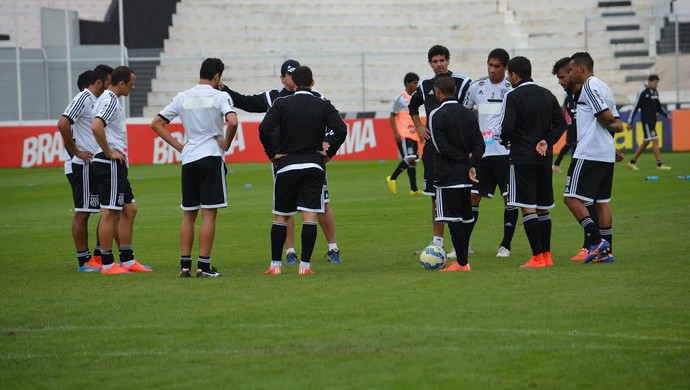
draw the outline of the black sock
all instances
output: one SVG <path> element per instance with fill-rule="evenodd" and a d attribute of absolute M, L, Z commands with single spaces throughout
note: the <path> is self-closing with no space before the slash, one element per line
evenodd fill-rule
<path fill-rule="evenodd" d="M 631 158 L 630 161 L 631 164 L 636 164 L 636 162 L 637 160 L 633 158 Z"/>
<path fill-rule="evenodd" d="M 540 229 L 540 237 L 543 254 L 543 252 L 550 252 L 551 235 L 552 225 L 550 214 L 546 213 L 547 214 L 542 214 L 538 217 Z"/>
<path fill-rule="evenodd" d="M 133 249 L 131 245 L 122 245 L 119 249 L 119 254 L 120 262 L 124 263 L 125 262 L 129 261 L 134 260 Z"/>
<path fill-rule="evenodd" d="M 108 251 L 101 250 L 102 265 L 106 266 L 114 263 L 114 257 L 112 252 Z"/>
<path fill-rule="evenodd" d="M 97 243 L 94 249 L 93 256 L 101 256 L 100 246 L 97 244 L 99 243 Z"/>
<path fill-rule="evenodd" d="M 303 222 L 302 226 L 301 239 L 302 246 L 301 261 L 310 262 L 311 257 L 313 252 L 317 235 L 317 222 Z"/>
<path fill-rule="evenodd" d="M 464 266 L 468 264 L 468 251 L 469 237 L 465 228 L 471 224 L 465 224 L 461 222 L 450 222 L 448 226 L 453 244 L 456 251 L 458 264 Z"/>
<path fill-rule="evenodd" d="M 396 180 L 400 173 L 402 173 L 405 169 L 409 168 L 408 167 L 407 163 L 404 160 L 400 162 L 398 166 L 395 170 L 391 175 L 391 180 Z"/>
<path fill-rule="evenodd" d="M 585 203 L 585 207 L 586 206 L 589 213 L 590 217 L 596 226 L 600 226 L 599 225 L 598 213 L 594 203 L 592 202 L 589 202 Z"/>
<path fill-rule="evenodd" d="M 600 242 L 601 238 L 598 228 L 590 217 L 586 217 L 579 221 L 585 232 L 586 240 L 585 247 L 588 248 L 593 245 Z"/>
<path fill-rule="evenodd" d="M 511 244 L 513 236 L 515 231 L 519 213 L 517 207 L 511 206 L 505 206 L 504 213 L 504 230 L 503 239 L 500 245 L 509 250 L 511 249 Z"/>
<path fill-rule="evenodd" d="M 663 164 L 662 160 L 657 160 L 657 166 L 659 167 L 663 165 Z"/>
<path fill-rule="evenodd" d="M 211 259 L 212 258 L 208 257 L 199 256 L 198 259 L 198 268 L 202 270 L 203 271 L 209 271 L 210 269 Z"/>
<path fill-rule="evenodd" d="M 541 246 L 540 227 L 539 216 L 535 213 L 531 213 L 523 215 L 523 225 L 534 257 L 544 252 L 543 251 Z"/>
<path fill-rule="evenodd" d="M 180 267 L 186 269 L 191 269 L 192 262 L 191 257 L 191 255 L 182 255 L 180 258 Z"/>
<path fill-rule="evenodd" d="M 76 254 L 78 262 L 80 267 L 90 260 L 91 256 L 91 254 L 89 250 L 88 249 L 84 251 L 77 251 Z"/>
<path fill-rule="evenodd" d="M 418 191 L 418 187 L 416 183 L 416 167 L 414 166 L 410 166 L 407 168 L 407 172 L 410 183 L 410 187 L 412 191 Z"/>
<path fill-rule="evenodd" d="M 600 227 L 599 230 L 601 237 L 607 241 L 608 241 L 611 247 L 611 251 L 613 249 L 612 240 L 612 227 Z"/>
<path fill-rule="evenodd" d="M 282 261 L 282 250 L 286 239 L 287 233 L 287 223 L 273 222 L 271 229 L 270 235 L 271 239 L 271 256 L 272 261 Z"/>

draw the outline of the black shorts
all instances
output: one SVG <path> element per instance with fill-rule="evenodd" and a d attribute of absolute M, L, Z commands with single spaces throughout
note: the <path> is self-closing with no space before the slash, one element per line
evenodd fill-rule
<path fill-rule="evenodd" d="M 75 211 L 80 212 L 84 212 L 95 213 L 100 212 L 99 187 L 99 182 L 90 164 L 79 164 L 72 164 L 73 173 L 68 176 L 72 191 Z"/>
<path fill-rule="evenodd" d="M 424 195 L 432 196 L 436 196 L 436 189 L 434 185 L 434 160 L 436 152 L 432 142 L 426 142 L 423 151 L 422 160 L 424 168 L 423 182 L 422 191 Z"/>
<path fill-rule="evenodd" d="M 323 199 L 324 203 L 329 203 L 330 201 L 330 195 L 328 189 L 327 175 L 325 172 L 324 176 L 325 175 L 323 187 Z M 276 173 L 276 168 L 274 164 L 271 164 L 273 176 L 275 181 Z"/>
<path fill-rule="evenodd" d="M 658 139 L 658 135 L 656 131 L 656 120 L 652 121 L 641 121 L 644 134 L 644 140 L 646 141 L 650 141 L 656 139 Z"/>
<path fill-rule="evenodd" d="M 210 156 L 189 163 L 183 164 L 181 177 L 182 189 L 182 198 L 181 205 L 182 209 L 186 211 L 197 210 L 201 208 L 206 209 L 214 209 L 227 207 L 227 198 L 226 179 L 227 169 L 223 158 L 219 156 Z"/>
<path fill-rule="evenodd" d="M 471 184 L 467 184 L 467 186 L 458 188 L 436 188 L 436 214 L 435 221 L 447 223 L 452 222 L 459 222 L 470 223 L 474 221 L 474 217 L 472 212 L 471 199 Z"/>
<path fill-rule="evenodd" d="M 305 164 L 307 167 L 296 168 L 294 164 L 284 167 L 276 173 L 274 185 L 273 210 L 273 214 L 287 216 L 297 214 L 298 211 L 304 211 L 322 213 L 325 211 L 324 193 L 325 189 L 325 171 L 319 166 L 315 164 Z"/>
<path fill-rule="evenodd" d="M 508 179 L 509 155 L 502 155 L 500 156 L 491 156 L 482 158 L 477 169 L 477 176 L 479 183 L 473 183 L 472 193 L 493 199 L 496 186 L 499 189 L 501 196 L 507 196 L 508 192 Z"/>
<path fill-rule="evenodd" d="M 398 149 L 401 159 L 406 160 L 410 160 L 410 159 L 414 160 L 418 159 L 418 145 L 417 141 L 403 137 L 402 141 L 397 143 Z"/>
<path fill-rule="evenodd" d="M 530 208 L 546 210 L 555 207 L 554 202 L 552 180 L 552 169 L 550 165 L 542 164 L 510 164 L 509 169 L 508 200 L 507 205 L 525 208 Z"/>
<path fill-rule="evenodd" d="M 99 197 L 101 209 L 122 210 L 125 204 L 134 203 L 134 198 L 130 183 L 128 179 L 128 169 L 127 165 L 116 160 L 109 160 L 109 162 L 101 162 L 107 160 L 103 153 L 99 153 L 93 157 L 101 161 L 94 160 L 91 166 L 99 182 Z"/>
<path fill-rule="evenodd" d="M 568 170 L 568 174 L 566 178 L 566 183 L 564 193 L 564 197 L 570 197 L 579 199 L 586 202 L 606 203 L 610 202 L 612 187 L 614 168 L 614 163 L 603 162 L 579 159 L 573 159 Z"/>

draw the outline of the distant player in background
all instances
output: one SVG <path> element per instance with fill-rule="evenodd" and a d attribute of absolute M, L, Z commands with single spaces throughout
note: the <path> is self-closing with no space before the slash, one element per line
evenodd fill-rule
<path fill-rule="evenodd" d="M 555 206 L 553 197 L 552 174 L 553 146 L 561 136 L 566 127 L 565 119 L 556 97 L 547 89 L 535 84 L 531 77 L 531 62 L 526 57 L 514 57 L 508 63 L 507 68 L 510 82 L 514 89 L 507 94 L 504 100 L 501 137 L 503 143 L 510 151 L 509 196 L 508 204 L 522 208 L 523 224 L 532 252 L 532 258 L 520 268 L 537 268 L 554 266 L 550 250 L 551 240 L 551 218 L 549 210 Z"/>
<path fill-rule="evenodd" d="M 557 61 L 553 67 L 552 72 L 557 78 L 559 83 L 565 92 L 565 96 L 563 106 L 563 111 L 568 124 L 566 135 L 566 144 L 560 152 L 553 168 L 554 172 L 560 172 L 560 163 L 565 155 L 571 147 L 574 154 L 577 144 L 577 122 L 576 118 L 577 106 L 577 102 L 580 96 L 582 84 L 574 82 L 570 75 L 570 57 L 564 57 Z M 582 247 L 575 256 L 571 257 L 570 261 L 584 261 L 588 255 L 587 242 L 587 237 L 585 233 Z M 589 201 L 584 203 L 594 223 L 598 226 L 598 220 L 596 208 L 592 202 Z"/>
<path fill-rule="evenodd" d="M 71 186 L 75 211 L 72 223 L 72 234 L 75 245 L 78 263 L 77 272 L 99 272 L 101 267 L 100 249 L 97 239 L 93 258 L 88 246 L 88 221 L 91 214 L 100 212 L 98 197 L 99 184 L 90 164 L 94 154 L 99 149 L 91 130 L 91 124 L 93 120 L 93 107 L 97 99 L 109 85 L 112 68 L 106 65 L 99 65 L 93 70 L 87 71 L 81 74 L 78 79 L 78 86 L 80 93 L 76 95 L 59 120 L 57 126 L 60 131 L 67 152 L 69 157 L 66 161 L 66 166 L 69 165 L 71 171 L 67 176 Z"/>
<path fill-rule="evenodd" d="M 225 86 L 221 89 L 229 94 L 233 100 L 234 106 L 248 112 L 267 112 L 278 98 L 292 96 L 297 88 L 292 78 L 292 74 L 296 68 L 300 66 L 299 62 L 289 58 L 281 66 L 280 80 L 284 87 L 280 90 L 274 89 L 253 95 L 243 95 Z M 326 238 L 328 246 L 328 250 L 325 255 L 326 259 L 332 263 L 339 263 L 343 261 L 340 255 L 340 250 L 337 244 L 336 227 L 334 214 L 330 205 L 330 196 L 326 179 L 324 195 L 326 204 L 324 213 L 318 214 L 318 220 Z M 286 244 L 286 265 L 296 264 L 298 260 L 294 245 L 294 219 L 292 216 L 288 222 Z M 323 97 L 320 93 L 311 89 L 311 93 L 318 97 Z M 327 147 L 328 139 L 327 133 L 324 140 L 324 147 Z M 277 133 L 275 133 L 277 142 Z"/>
<path fill-rule="evenodd" d="M 651 141 L 658 170 L 669 170 L 672 168 L 664 164 L 660 157 L 658 133 L 656 131 L 657 113 L 664 115 L 670 122 L 672 119 L 670 113 L 664 110 L 660 102 L 657 88 L 660 78 L 656 75 L 650 75 L 646 86 L 638 94 L 636 103 L 628 119 L 627 130 L 633 130 L 634 118 L 639 109 L 641 113 L 641 121 L 644 134 L 644 141 L 638 148 L 633 157 L 626 166 L 635 171 L 639 170 L 636 164 L 638 159 Z"/>
<path fill-rule="evenodd" d="M 191 253 L 194 241 L 196 219 L 201 209 L 202 220 L 199 232 L 199 252 L 196 277 L 214 277 L 223 276 L 211 264 L 211 252 L 215 235 L 217 210 L 227 207 L 227 188 L 225 179 L 227 172 L 224 159 L 224 152 L 228 150 L 235 135 L 238 125 L 238 120 L 232 104 L 232 99 L 218 89 L 225 66 L 221 60 L 216 58 L 208 58 L 201 64 L 199 81 L 196 86 L 178 94 L 152 121 L 151 127 L 162 139 L 182 154 L 182 202 L 183 216 L 180 235 L 181 246 L 180 269 L 180 277 L 191 277 Z M 183 145 L 172 136 L 165 126 L 180 115 L 188 141 Z"/>
<path fill-rule="evenodd" d="M 399 174 L 406 170 L 409 178 L 411 195 L 420 195 L 421 193 L 417 187 L 416 178 L 416 163 L 419 157 L 418 151 L 419 137 L 414 124 L 409 114 L 408 106 L 410 102 L 411 96 L 417 88 L 419 81 L 419 76 L 414 73 L 407 73 L 404 77 L 405 90 L 399 93 L 395 98 L 392 103 L 391 113 L 389 118 L 391 126 L 398 148 L 402 160 L 392 174 L 385 179 L 391 192 L 397 195 L 397 189 L 396 180 Z"/>
<path fill-rule="evenodd" d="M 111 84 L 99 98 L 96 103 L 92 125 L 92 130 L 99 147 L 93 158 L 93 169 L 100 182 L 99 195 L 101 210 L 101 220 L 98 233 L 101 246 L 102 269 L 100 274 L 119 274 L 133 272 L 152 272 L 151 268 L 143 265 L 134 259 L 134 252 L 132 244 L 134 220 L 137 212 L 137 207 L 128 177 L 128 150 L 127 131 L 124 112 L 119 101 L 119 96 L 128 96 L 135 86 L 136 77 L 133 70 L 125 66 L 119 66 L 112 71 Z M 120 264 L 114 263 L 113 242 L 116 233 L 119 238 L 119 252 Z"/>
<path fill-rule="evenodd" d="M 467 76 L 452 72 L 448 69 L 450 57 L 449 49 L 440 45 L 433 45 L 428 52 L 428 62 L 434 73 L 432 77 L 426 79 L 421 82 L 412 96 L 408 107 L 410 115 L 419 135 L 426 140 L 430 139 L 429 129 L 422 123 L 419 114 L 419 109 L 423 104 L 427 115 L 440 106 L 440 101 L 435 97 L 434 84 L 437 77 L 446 76 L 451 76 L 456 86 L 455 99 L 463 103 L 471 81 Z M 423 194 L 431 197 L 433 224 L 432 228 L 433 236 L 431 244 L 443 247 L 444 242 L 444 224 L 436 221 L 436 190 L 434 186 L 434 162 L 436 149 L 430 142 L 426 142 L 423 151 L 422 160 L 424 168 L 424 182 L 422 190 Z M 455 251 L 449 252 L 449 258 L 455 257 Z M 422 251 L 416 251 L 416 255 Z"/>
<path fill-rule="evenodd" d="M 612 215 L 610 205 L 616 150 L 613 140 L 613 133 L 621 132 L 623 128 L 615 104 L 615 100 L 612 90 L 601 80 L 594 76 L 594 60 L 587 52 L 577 52 L 571 58 L 570 75 L 574 83 L 583 83 L 582 92 L 577 102 L 578 144 L 568 171 L 564 193 L 564 202 L 585 232 L 587 239 L 588 254 L 584 262 L 613 262 L 612 247 Z M 594 222 L 584 204 L 586 202 L 595 202 L 599 221 L 598 227 Z"/>
<path fill-rule="evenodd" d="M 497 186 L 504 199 L 503 237 L 497 252 L 497 257 L 509 257 L 512 239 L 516 227 L 518 215 L 518 207 L 507 205 L 508 183 L 509 151 L 500 142 L 501 109 L 504 96 L 512 89 L 510 82 L 506 77 L 506 67 L 510 58 L 508 52 L 498 47 L 490 52 L 487 60 L 488 76 L 474 81 L 469 87 L 464 104 L 467 109 L 477 108 L 480 129 L 485 145 L 485 151 L 476 169 L 478 182 L 473 184 L 471 199 L 474 219 L 473 226 L 477 223 L 479 216 L 479 206 L 483 196 L 492 199 Z"/>
<path fill-rule="evenodd" d="M 442 270 L 446 272 L 461 271 L 471 271 L 468 259 L 468 248 L 474 220 L 471 203 L 471 190 L 473 183 L 477 183 L 476 168 L 485 150 L 485 146 L 478 123 L 473 114 L 458 101 L 455 94 L 456 86 L 452 76 L 436 77 L 434 85 L 435 95 L 441 105 L 431 112 L 427 122 L 431 137 L 431 143 L 436 150 L 434 165 L 434 184 L 436 191 L 436 221 L 448 224 L 452 240 L 457 253 L 457 260 Z"/>
<path fill-rule="evenodd" d="M 267 156 L 275 166 L 276 174 L 274 184 L 273 209 L 274 219 L 271 229 L 271 264 L 265 274 L 278 275 L 282 273 L 282 251 L 287 233 L 287 223 L 290 217 L 301 211 L 303 224 L 301 235 L 302 249 L 298 275 L 311 274 L 311 257 L 317 235 L 317 214 L 325 212 L 324 196 L 325 164 L 335 155 L 347 136 L 347 126 L 338 112 L 329 101 L 316 96 L 310 92 L 314 82 L 311 69 L 305 66 L 300 66 L 294 70 L 292 77 L 297 88 L 293 95 L 276 100 L 274 105 L 266 114 L 259 127 L 259 135 Z M 327 127 L 331 133 L 329 147 L 324 151 L 323 147 L 324 131 Z M 279 130 L 279 138 L 276 144 L 274 135 Z"/>

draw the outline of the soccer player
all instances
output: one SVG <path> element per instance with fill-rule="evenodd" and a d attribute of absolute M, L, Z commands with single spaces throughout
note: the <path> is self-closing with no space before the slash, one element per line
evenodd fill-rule
<path fill-rule="evenodd" d="M 613 92 L 603 81 L 593 75 L 594 61 L 588 52 L 578 52 L 571 57 L 570 75 L 574 83 L 583 83 L 582 92 L 577 102 L 578 138 L 578 145 L 569 168 L 564 193 L 564 202 L 583 228 L 587 237 L 588 254 L 584 263 L 599 262 L 613 262 L 612 247 L 612 215 L 610 207 L 611 193 L 616 155 L 612 133 L 621 132 L 623 128 L 615 104 Z M 593 221 L 584 205 L 585 202 L 595 202 L 599 221 L 598 227 Z"/>
<path fill-rule="evenodd" d="M 428 52 L 428 62 L 434 73 L 432 77 L 426 79 L 421 82 L 412 96 L 408 107 L 411 118 L 419 135 L 427 141 L 430 137 L 429 129 L 421 122 L 419 115 L 419 109 L 423 104 L 427 115 L 440 106 L 440 102 L 434 94 L 434 83 L 436 78 L 442 76 L 451 76 L 456 86 L 455 97 L 459 102 L 463 102 L 471 81 L 467 76 L 449 71 L 448 67 L 450 59 L 449 49 L 440 45 L 433 45 Z M 443 224 L 436 221 L 436 191 L 434 187 L 434 158 L 436 150 L 431 143 L 426 142 L 423 151 L 422 160 L 424 168 L 423 194 L 431 197 L 431 206 L 433 219 L 433 239 L 431 244 L 443 247 Z"/>
<path fill-rule="evenodd" d="M 391 126 L 399 151 L 402 160 L 391 175 L 386 178 L 387 185 L 392 193 L 397 194 L 397 188 L 396 179 L 403 171 L 407 170 L 410 186 L 410 195 L 420 195 L 421 193 L 417 187 L 416 178 L 416 163 L 418 159 L 418 150 L 419 136 L 409 114 L 408 108 L 411 96 L 417 88 L 419 81 L 419 76 L 411 72 L 404 76 L 404 82 L 405 90 L 399 93 L 395 98 L 392 103 L 391 113 L 389 118 Z"/>
<path fill-rule="evenodd" d="M 635 171 L 639 170 L 636 164 L 640 156 L 651 142 L 657 163 L 657 170 L 669 170 L 672 168 L 664 164 L 660 157 L 659 144 L 658 135 L 656 131 L 657 113 L 666 117 L 670 122 L 672 119 L 671 114 L 662 108 L 657 90 L 659 79 L 658 75 L 653 74 L 648 77 L 647 85 L 638 94 L 637 100 L 628 120 L 628 129 L 632 131 L 635 117 L 638 110 L 641 112 L 641 119 L 644 136 L 644 141 L 637 149 L 633 157 L 626 166 Z"/>
<path fill-rule="evenodd" d="M 77 272 L 99 272 L 101 267 L 100 260 L 100 249 L 97 241 L 93 258 L 88 246 L 88 221 L 91 214 L 99 212 L 98 189 L 99 185 L 91 166 L 91 160 L 98 149 L 98 145 L 91 130 L 91 126 L 93 119 L 93 107 L 97 99 L 110 84 L 110 74 L 113 69 L 106 65 L 98 65 L 95 69 L 82 73 L 77 80 L 80 93 L 76 95 L 59 120 L 57 126 L 61 134 L 67 153 L 71 157 L 67 160 L 72 171 L 67 176 L 71 186 L 75 211 L 72 222 L 72 234 L 75 246 L 78 264 Z"/>
<path fill-rule="evenodd" d="M 498 48 L 490 52 L 487 60 L 488 76 L 474 81 L 469 88 L 464 103 L 465 107 L 469 109 L 477 107 L 480 131 L 485 143 L 485 151 L 481 160 L 476 168 L 478 182 L 473 184 L 471 197 L 474 220 L 473 225 L 477 222 L 479 215 L 479 206 L 483 196 L 492 200 L 497 186 L 504 199 L 504 222 L 503 237 L 497 251 L 497 257 L 510 257 L 511 242 L 516 228 L 518 213 L 517 207 L 507 205 L 508 185 L 507 179 L 508 173 L 508 158 L 509 152 L 500 142 L 500 126 L 502 102 L 505 94 L 512 89 L 511 85 L 505 74 L 510 55 L 504 49 Z"/>
<path fill-rule="evenodd" d="M 441 271 L 447 272 L 460 271 L 471 271 L 468 259 L 468 248 L 474 220 L 471 204 L 471 190 L 473 183 L 477 183 L 476 168 L 485 150 L 485 145 L 477 121 L 472 113 L 457 101 L 455 92 L 457 88 L 452 77 L 443 76 L 435 78 L 434 87 L 435 95 L 441 105 L 430 113 L 428 121 L 432 144 L 436 151 L 434 158 L 434 184 L 436 191 L 436 221 L 448 224 L 453 244 L 457 254 L 457 260 Z"/>
<path fill-rule="evenodd" d="M 551 218 L 548 210 L 554 207 L 551 164 L 553 156 L 553 146 L 565 130 L 566 122 L 556 97 L 547 89 L 535 84 L 531 77 L 532 68 L 529 59 L 520 56 L 510 59 L 507 67 L 509 80 L 514 89 L 506 94 L 504 101 L 501 124 L 502 130 L 501 135 L 502 143 L 509 148 L 510 153 L 508 205 L 522 208 L 523 224 L 532 252 L 532 258 L 520 268 L 539 268 L 553 265 L 550 249 L 551 233 Z"/>
<path fill-rule="evenodd" d="M 102 267 L 101 274 L 119 274 L 133 272 L 152 272 L 151 268 L 143 265 L 134 259 L 134 253 L 132 245 L 133 225 L 137 210 L 133 193 L 128 178 L 128 152 L 127 131 L 124 112 L 118 98 L 122 96 L 128 96 L 135 86 L 135 72 L 126 66 L 119 66 L 113 70 L 110 85 L 99 98 L 96 103 L 92 125 L 92 130 L 99 147 L 93 158 L 93 169 L 100 182 L 99 197 L 102 216 L 98 231 L 101 248 Z M 116 229 L 119 240 L 119 252 L 120 264 L 114 263 L 113 248 L 113 240 Z"/>
<path fill-rule="evenodd" d="M 565 92 L 565 96 L 563 106 L 563 110 L 566 120 L 567 125 L 566 136 L 566 144 L 560 152 L 554 164 L 553 172 L 560 172 L 560 163 L 563 157 L 571 147 L 574 154 L 577 144 L 577 123 L 576 118 L 577 102 L 581 92 L 582 84 L 574 82 L 570 75 L 570 57 L 564 57 L 557 61 L 552 68 L 552 74 L 556 76 L 559 83 Z M 587 243 L 587 236 L 585 235 L 582 247 L 575 256 L 571 257 L 570 261 L 584 261 L 588 254 Z M 598 226 L 598 219 L 595 205 L 591 202 L 584 202 L 595 225 Z"/>
<path fill-rule="evenodd" d="M 301 211 L 303 224 L 301 233 L 302 251 L 298 274 L 311 274 L 311 258 L 317 234 L 317 213 L 324 213 L 325 163 L 333 157 L 344 141 L 347 133 L 347 127 L 339 113 L 330 102 L 311 93 L 314 82 L 311 69 L 305 66 L 300 66 L 292 73 L 292 78 L 297 88 L 293 95 L 276 100 L 259 126 L 259 135 L 267 156 L 275 165 L 274 201 L 273 208 L 274 220 L 271 230 L 271 264 L 265 274 L 274 275 L 281 275 L 281 255 L 287 233 L 287 224 L 289 217 Z M 331 133 L 327 150 L 323 151 L 324 131 L 327 127 Z M 279 130 L 278 143 L 274 139 L 274 133 Z"/>
<path fill-rule="evenodd" d="M 280 90 L 274 89 L 253 95 L 243 95 L 225 86 L 221 89 L 229 94 L 233 100 L 234 106 L 248 112 L 267 112 L 272 106 L 276 99 L 293 95 L 297 87 L 292 78 L 292 74 L 296 68 L 300 66 L 299 62 L 292 59 L 288 59 L 281 66 L 281 73 L 280 80 L 284 87 Z M 318 214 L 318 220 L 326 238 L 328 246 L 328 250 L 325 255 L 326 259 L 331 263 L 342 263 L 342 259 L 340 255 L 340 250 L 337 244 L 336 227 L 334 214 L 330 205 L 330 195 L 328 191 L 327 178 L 326 178 L 324 195 L 325 207 L 325 213 Z M 288 225 L 286 243 L 286 265 L 296 264 L 298 259 L 294 247 L 294 218 L 289 218 Z M 311 90 L 311 93 L 318 97 L 323 97 L 320 93 L 315 90 Z M 327 131 L 324 141 L 324 148 L 329 141 Z M 275 132 L 276 140 L 279 132 Z"/>
<path fill-rule="evenodd" d="M 152 121 L 151 128 L 166 142 L 182 154 L 182 204 L 183 216 L 180 231 L 181 250 L 180 265 L 180 277 L 191 277 L 191 254 L 195 232 L 195 222 L 201 209 L 202 220 L 199 235 L 199 252 L 196 277 L 216 277 L 223 276 L 211 264 L 211 252 L 215 235 L 217 210 L 227 207 L 227 193 L 225 176 L 227 171 L 224 159 L 224 152 L 228 150 L 235 135 L 238 125 L 238 120 L 230 97 L 218 90 L 225 66 L 219 58 L 208 58 L 201 64 L 199 81 L 196 86 L 180 93 Z M 166 128 L 167 124 L 177 116 L 181 117 L 188 141 L 183 145 L 173 137 Z"/>

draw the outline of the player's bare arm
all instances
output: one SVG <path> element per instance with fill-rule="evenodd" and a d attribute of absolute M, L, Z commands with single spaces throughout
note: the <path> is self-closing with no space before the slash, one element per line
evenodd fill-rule
<path fill-rule="evenodd" d="M 180 153 L 182 152 L 184 145 L 183 145 L 173 137 L 166 127 L 167 123 L 162 117 L 156 116 L 153 120 L 150 126 L 158 136 Z"/>
<path fill-rule="evenodd" d="M 427 127 L 421 123 L 421 121 L 419 117 L 419 115 L 412 115 L 411 118 L 414 124 L 416 129 L 419 134 L 423 139 L 428 140 L 430 139 L 430 133 Z"/>
<path fill-rule="evenodd" d="M 225 118 L 227 123 L 225 130 L 225 134 L 224 138 L 216 137 L 216 140 L 224 151 L 228 151 L 234 138 L 239 124 L 237 116 L 235 113 L 228 113 Z"/>
<path fill-rule="evenodd" d="M 395 119 L 396 115 L 396 114 L 391 113 L 389 119 L 391 126 L 396 142 L 401 142 L 401 137 L 398 131 Z"/>
<path fill-rule="evenodd" d="M 123 154 L 116 150 L 111 150 L 108 144 L 105 133 L 105 127 L 104 122 L 98 117 L 94 119 L 92 125 L 92 129 L 95 138 L 97 142 L 103 151 L 106 157 L 112 160 L 117 160 L 122 163 L 126 162 Z"/>
<path fill-rule="evenodd" d="M 613 116 L 612 112 L 610 110 L 606 110 L 597 116 L 597 120 L 608 130 L 613 133 L 618 133 L 623 131 L 623 125 L 620 119 Z"/>
<path fill-rule="evenodd" d="M 93 156 L 91 152 L 79 150 L 76 145 L 72 137 L 71 124 L 69 120 L 63 115 L 58 122 L 58 128 L 60 132 L 63 139 L 64 146 L 66 150 L 71 157 L 77 156 L 83 160 L 90 162 Z"/>

